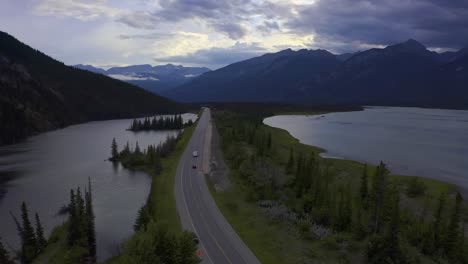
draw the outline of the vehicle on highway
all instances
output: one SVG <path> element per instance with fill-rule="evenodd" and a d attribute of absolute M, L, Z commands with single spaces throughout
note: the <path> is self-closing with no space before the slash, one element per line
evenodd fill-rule
<path fill-rule="evenodd" d="M 192 165 L 192 168 L 195 169 L 198 167 L 196 165 Z"/>
<path fill-rule="evenodd" d="M 196 234 L 192 232 L 192 240 L 197 244 L 199 244 L 199 239 Z"/>
<path fill-rule="evenodd" d="M 194 157 L 198 157 L 198 151 L 193 151 L 192 156 Z"/>

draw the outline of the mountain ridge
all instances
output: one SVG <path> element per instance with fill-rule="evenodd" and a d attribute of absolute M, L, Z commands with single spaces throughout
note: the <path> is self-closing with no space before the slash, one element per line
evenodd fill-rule
<path fill-rule="evenodd" d="M 162 91 L 176 87 L 183 84 L 200 75 L 211 70 L 205 67 L 187 67 L 180 65 L 169 64 L 153 66 L 149 64 L 144 64 L 112 67 L 107 70 L 89 65 L 78 64 L 72 66 L 77 68 L 101 74 L 133 84 L 147 90 L 158 94 Z"/>
<path fill-rule="evenodd" d="M 30 135 L 72 124 L 94 120 L 98 120 L 135 117 L 151 114 L 183 111 L 184 106 L 127 83 L 123 82 L 98 74 L 68 66 L 19 41 L 9 34 L 0 31 L 0 122 L 3 128 L 0 132 L 0 144 L 14 143 Z"/>
<path fill-rule="evenodd" d="M 445 83 L 439 81 L 437 86 L 423 80 L 434 78 L 432 74 L 450 74 L 437 69 L 465 57 L 466 48 L 454 53 L 438 53 L 428 50 L 424 45 L 413 39 L 382 48 L 374 48 L 351 54 L 335 55 L 325 50 L 301 50 L 295 51 L 288 49 L 238 62 L 208 73 L 203 74 L 193 81 L 162 93 L 172 99 L 187 102 L 282 102 L 306 104 L 336 104 L 405 105 L 438 107 L 439 106 L 450 107 L 450 98 L 454 101 L 454 107 L 468 108 L 468 93 L 444 88 L 451 85 L 452 79 L 444 77 Z M 459 85 L 468 87 L 468 83 L 462 78 L 458 78 Z M 437 96 L 445 91 L 444 100 L 438 100 Z M 426 91 L 423 86 L 429 87 Z"/>

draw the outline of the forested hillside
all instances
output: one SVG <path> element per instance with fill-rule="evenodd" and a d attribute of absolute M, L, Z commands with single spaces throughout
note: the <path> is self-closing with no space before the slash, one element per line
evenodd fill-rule
<path fill-rule="evenodd" d="M 0 122 L 2 129 L 0 133 L 0 145 L 17 142 L 26 136 L 75 123 L 96 120 L 134 117 L 152 114 L 178 112 L 183 110 L 180 105 L 164 98 L 127 83 L 123 82 L 98 74 L 68 66 L 22 43 L 6 33 L 0 31 Z"/>

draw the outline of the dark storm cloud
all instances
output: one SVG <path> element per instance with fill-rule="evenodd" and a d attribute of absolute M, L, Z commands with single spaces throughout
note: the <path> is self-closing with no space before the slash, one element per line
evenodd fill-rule
<path fill-rule="evenodd" d="M 233 46 L 228 48 L 217 48 L 203 49 L 187 55 L 174 56 L 161 58 L 154 58 L 155 61 L 160 62 L 166 62 L 187 64 L 198 65 L 203 65 L 215 69 L 225 65 L 240 61 L 264 54 L 266 51 L 265 49 L 259 46 L 259 43 L 247 44 L 241 43 L 237 43 Z"/>
<path fill-rule="evenodd" d="M 246 35 L 247 31 L 240 25 L 235 23 L 215 22 L 210 25 L 214 28 L 214 29 L 220 32 L 224 32 L 232 39 L 237 39 L 241 38 Z"/>
<path fill-rule="evenodd" d="M 119 18 L 118 21 L 135 28 L 150 29 L 155 29 L 159 27 L 161 22 L 178 22 L 183 20 L 197 18 L 206 21 L 208 25 L 216 31 L 225 34 L 235 41 L 249 33 L 242 23 L 249 23 L 253 17 L 261 15 L 270 20 L 278 19 L 282 17 L 286 17 L 289 12 L 289 5 L 271 3 L 270 1 L 261 2 L 254 0 L 231 0 L 227 1 L 213 0 L 174 0 L 172 1 L 160 1 L 160 9 L 151 13 L 145 12 L 136 12 L 130 13 Z M 279 27 L 278 23 L 274 21 L 266 21 L 259 29 L 267 30 L 278 29 Z"/>
<path fill-rule="evenodd" d="M 386 45 L 413 38 L 430 47 L 453 48 L 459 48 L 468 44 L 468 0 L 406 0 L 392 1 L 370 0 L 320 0 L 314 4 L 298 8 L 298 15 L 288 20 L 287 26 L 298 34 L 315 33 L 315 42 L 322 48 L 330 48 L 327 46 L 334 46 L 344 51 L 368 44 L 375 45 Z"/>
<path fill-rule="evenodd" d="M 134 28 L 151 29 L 156 29 L 161 22 L 177 22 L 188 19 L 198 18 L 206 21 L 208 25 L 217 31 L 225 34 L 232 39 L 238 39 L 244 36 L 247 32 L 245 28 L 241 25 L 241 21 L 247 21 L 249 16 L 259 13 L 259 5 L 254 4 L 252 0 L 233 0 L 229 1 L 209 0 L 175 0 L 173 1 L 161 1 L 159 10 L 151 13 L 141 12 L 134 12 L 121 17 L 117 20 Z"/>
<path fill-rule="evenodd" d="M 277 31 L 281 30 L 279 24 L 275 21 L 264 21 L 264 23 L 258 26 L 257 25 L 257 30 L 258 30 L 264 34 L 268 34 L 271 33 L 276 30 Z"/>

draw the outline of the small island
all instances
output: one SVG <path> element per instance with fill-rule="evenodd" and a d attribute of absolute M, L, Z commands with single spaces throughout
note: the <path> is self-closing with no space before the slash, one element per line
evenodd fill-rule
<path fill-rule="evenodd" d="M 141 131 L 146 131 L 171 130 L 175 130 L 182 129 L 187 126 L 193 125 L 192 119 L 184 123 L 183 119 L 181 115 L 174 115 L 176 116 L 156 117 L 147 117 L 142 120 L 134 119 L 131 125 L 127 130 L 136 132 Z"/>

